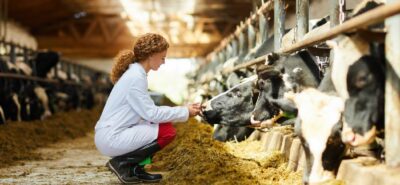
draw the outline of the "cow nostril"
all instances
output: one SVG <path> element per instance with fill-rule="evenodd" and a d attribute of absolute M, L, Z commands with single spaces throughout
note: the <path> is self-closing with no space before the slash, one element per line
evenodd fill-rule
<path fill-rule="evenodd" d="M 345 141 L 342 141 L 346 143 L 350 142 L 354 142 L 356 137 L 355 138 L 355 134 L 351 131 L 346 131 L 348 132 L 344 132 L 343 135 L 343 140 Z"/>

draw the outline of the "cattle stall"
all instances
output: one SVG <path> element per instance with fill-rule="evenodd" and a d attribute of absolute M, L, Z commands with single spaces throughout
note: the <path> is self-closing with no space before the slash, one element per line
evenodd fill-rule
<path fill-rule="evenodd" d="M 400 132 L 398 123 L 400 106 L 399 71 L 399 23 L 400 1 L 363 1 L 349 9 L 345 0 L 336 0 L 324 1 L 330 10 L 328 16 L 315 21 L 309 21 L 310 0 L 296 0 L 296 25 L 289 30 L 285 30 L 285 12 L 291 1 L 279 0 L 264 2 L 261 7 L 240 25 L 233 34 L 225 38 L 215 50 L 208 55 L 208 63 L 199 68 L 197 80 L 193 86 L 204 87 L 202 97 L 206 105 L 203 118 L 211 124 L 229 126 L 249 126 L 257 128 L 250 136 L 249 140 L 262 140 L 266 150 L 272 151 L 279 150 L 284 153 L 288 161 L 288 168 L 295 171 L 304 171 L 303 179 L 305 183 L 313 183 L 335 178 L 343 181 L 347 184 L 397 184 L 399 180 L 399 152 Z M 365 71 L 371 79 L 369 85 L 373 84 L 375 94 L 371 94 L 363 104 L 360 98 L 365 92 L 365 83 L 357 80 Z M 293 125 L 294 135 L 280 133 L 274 129 L 283 123 L 278 119 L 291 117 L 295 119 L 284 124 Z M 263 90 L 266 98 L 260 108 L 267 109 L 271 115 L 257 120 L 257 110 Z M 329 123 L 325 116 L 333 112 L 337 113 L 335 123 L 330 127 L 323 129 L 314 122 Z M 323 145 L 324 154 L 317 154 L 312 145 L 325 137 L 326 141 Z M 249 55 L 256 52 L 270 41 L 272 50 L 266 53 Z M 379 150 L 378 154 L 369 155 L 357 154 L 358 150 L 368 151 Z M 312 76 L 303 76 L 312 73 L 319 83 L 315 84 L 308 83 Z M 320 162 L 320 168 L 334 172 L 328 175 L 321 171 L 315 165 Z M 315 64 L 305 62 L 306 67 L 302 69 L 300 60 L 306 61 L 312 59 Z M 330 136 L 317 136 L 328 129 Z M 242 116 L 234 110 L 241 106 Z M 236 120 L 225 114 L 236 114 Z M 368 134 L 372 134 L 374 139 L 366 139 Z M 363 72 L 360 62 L 367 66 Z M 372 109 L 368 112 L 366 107 L 373 104 Z M 354 157 L 356 156 L 373 156 L 372 158 Z M 253 29 L 260 25 L 255 35 Z M 258 95 L 257 102 L 250 102 Z M 252 88 L 262 92 L 250 92 Z M 250 75 L 256 75 L 256 78 L 250 79 Z M 317 107 L 317 104 L 326 104 L 322 107 Z M 298 83 L 290 83 L 293 78 Z M 355 159 L 346 159 L 342 161 L 342 157 Z M 350 67 L 351 71 L 343 71 Z M 320 157 L 317 161 L 314 156 Z M 362 111 L 362 115 L 357 117 Z M 292 115 L 288 116 L 289 111 Z"/>
<path fill-rule="evenodd" d="M 262 184 L 335 184 L 400 185 L 400 41 L 400 0 L 89 0 L 0 0 L 0 184 L 115 184 L 129 180 L 140 183 L 148 181 L 136 174 L 138 170 L 155 174 L 160 184 L 224 184 Z M 154 67 L 155 60 L 141 60 L 136 47 L 141 35 L 149 32 L 156 33 L 167 41 L 167 50 L 163 50 L 162 63 Z M 151 120 L 157 112 L 168 112 L 168 106 L 178 106 L 183 116 L 185 103 L 200 103 L 198 115 L 191 117 L 191 108 L 186 121 L 163 124 L 162 118 Z M 130 131 L 147 136 L 150 131 L 136 132 L 146 123 L 159 129 L 151 140 L 154 147 L 147 145 L 127 152 L 123 146 L 137 139 Z M 139 68 L 141 76 L 117 83 L 115 71 L 126 71 Z M 162 126 L 168 126 L 168 146 L 161 146 L 159 139 L 165 130 Z M 139 152 L 146 159 L 140 162 L 133 157 L 137 151 L 152 150 L 150 155 Z M 110 145 L 110 153 L 106 154 L 99 143 Z M 128 118 L 131 112 L 137 113 L 132 119 Z M 107 111 L 115 117 L 107 119 Z M 140 89 L 128 87 L 140 84 Z M 121 92 L 130 89 L 138 93 Z M 123 72 L 127 78 L 135 76 Z M 119 151 L 124 155 L 110 154 Z M 140 106 L 142 100 L 149 104 Z"/>
<path fill-rule="evenodd" d="M 0 73 L 1 83 L 1 96 L 2 118 L 1 123 L 3 124 L 9 121 L 31 121 L 39 119 L 42 120 L 55 113 L 59 112 L 83 109 L 90 109 L 97 105 L 101 105 L 105 103 L 105 98 L 112 86 L 107 75 L 103 72 L 94 70 L 87 67 L 74 64 L 66 60 L 61 58 L 59 53 L 51 51 L 39 51 L 4 41 L 0 43 L 3 50 L 1 56 L 1 69 Z"/>

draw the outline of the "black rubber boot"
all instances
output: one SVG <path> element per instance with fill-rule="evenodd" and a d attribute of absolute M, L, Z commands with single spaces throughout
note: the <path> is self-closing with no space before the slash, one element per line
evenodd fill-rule
<path fill-rule="evenodd" d="M 123 184 L 136 184 L 141 182 L 137 177 L 133 177 L 131 174 L 130 170 L 130 166 L 128 162 L 126 161 L 121 161 L 121 158 L 119 158 L 115 157 L 107 162 L 106 166 L 114 173 Z"/>
<path fill-rule="evenodd" d="M 130 171 L 130 175 L 128 175 L 132 178 L 136 178 L 143 182 L 150 182 L 155 183 L 153 182 L 158 182 L 162 179 L 162 175 L 160 174 L 152 174 L 148 173 L 144 170 L 144 166 L 137 164 L 132 166 L 131 165 Z"/>
<path fill-rule="evenodd" d="M 138 164 L 142 161 L 147 157 L 152 155 L 161 149 L 157 142 L 158 141 L 153 141 L 153 142 L 138 149 L 132 152 L 119 156 L 115 157 L 108 162 L 106 166 L 110 168 L 110 170 L 114 172 L 122 183 L 129 184 L 137 183 L 142 182 L 157 182 L 161 180 L 162 176 L 159 174 L 154 174 L 156 175 L 149 174 L 144 171 L 143 167 Z"/>

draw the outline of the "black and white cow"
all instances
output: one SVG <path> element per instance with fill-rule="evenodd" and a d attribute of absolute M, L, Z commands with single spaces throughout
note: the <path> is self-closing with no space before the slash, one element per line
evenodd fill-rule
<path fill-rule="evenodd" d="M 330 95 L 313 88 L 310 88 L 296 94 L 292 93 L 291 95 L 287 94 L 286 97 L 293 100 L 298 110 L 298 116 L 295 125 L 295 132 L 300 139 L 305 153 L 306 161 L 303 178 L 304 183 L 318 183 L 335 178 L 336 173 L 342 160 L 346 150 L 346 145 L 342 142 L 340 137 L 342 122 L 341 118 L 342 116 L 341 112 L 344 108 L 344 103 L 339 97 Z"/>
<path fill-rule="evenodd" d="M 214 97 L 210 100 L 205 103 L 203 112 L 204 119 L 208 122 L 214 124 L 220 124 L 230 126 L 245 126 L 249 125 L 250 118 L 251 112 L 254 108 L 255 102 L 257 98 L 257 95 L 255 91 L 255 82 L 257 78 L 256 76 L 252 76 L 241 83 L 237 85 L 225 92 L 218 95 Z"/>
<path fill-rule="evenodd" d="M 204 120 L 211 124 L 218 124 L 215 129 L 217 132 L 214 133 L 214 138 L 220 140 L 231 140 L 235 139 L 239 141 L 243 140 L 249 136 L 254 129 L 242 126 L 249 125 L 251 112 L 253 110 L 257 96 L 254 86 L 255 84 L 256 76 L 252 76 L 241 83 L 237 85 L 225 92 L 218 95 L 214 97 L 210 100 L 205 103 L 204 108 L 202 112 Z"/>
<path fill-rule="evenodd" d="M 384 130 L 384 89 L 385 81 L 384 66 L 385 60 L 383 44 L 367 42 L 365 39 L 358 35 L 343 36 L 336 42 L 329 43 L 333 48 L 335 54 L 332 66 L 332 80 L 335 87 L 341 98 L 345 101 L 344 116 L 344 122 L 342 136 L 343 141 L 353 146 L 365 145 L 373 142 L 377 133 Z"/>
<path fill-rule="evenodd" d="M 2 86 L 0 87 L 1 89 L 0 100 L 0 105 L 2 106 L 4 113 L 5 120 L 20 121 L 21 121 L 21 107 L 18 95 L 20 84 L 21 86 L 21 80 L 17 79 L 7 78 L 2 78 L 1 80 Z M 16 65 L 8 61 L 2 60 L 0 60 L 0 72 L 7 73 L 19 74 L 20 72 Z"/>
<path fill-rule="evenodd" d="M 284 97 L 291 100 L 295 105 L 298 111 L 297 117 L 295 123 L 295 133 L 300 139 L 305 153 L 306 163 L 304 170 L 303 180 L 305 184 L 312 183 L 319 183 L 330 179 L 334 179 L 339 166 L 347 149 L 346 145 L 341 141 L 342 119 L 342 113 L 344 109 L 344 101 L 338 96 L 331 79 L 331 70 L 329 67 L 325 75 L 317 89 L 313 88 L 307 88 L 299 93 L 289 92 L 284 94 Z"/>
<path fill-rule="evenodd" d="M 295 54 L 287 56 L 280 56 L 273 53 L 268 56 L 268 62 L 269 66 L 263 67 L 266 68 L 258 71 L 258 80 L 257 82 L 260 93 L 253 111 L 251 119 L 252 124 L 260 124 L 263 120 L 268 122 L 265 123 L 274 124 L 267 121 L 275 116 L 277 116 L 281 111 L 294 115 L 298 112 L 292 102 L 284 98 L 283 96 L 285 92 L 298 92 L 307 87 L 317 87 L 320 81 L 318 66 L 313 56 L 307 51 L 301 51 Z"/>

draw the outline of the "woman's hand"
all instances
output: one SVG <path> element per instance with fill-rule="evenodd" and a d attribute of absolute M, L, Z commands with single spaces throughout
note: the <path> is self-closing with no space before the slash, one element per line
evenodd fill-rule
<path fill-rule="evenodd" d="M 199 103 L 193 103 L 195 104 L 191 104 L 187 105 L 187 107 L 189 111 L 189 116 L 192 117 L 198 115 L 201 111 L 201 104 Z"/>

